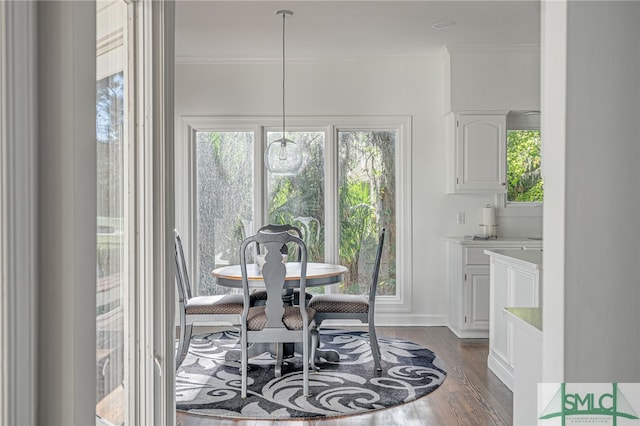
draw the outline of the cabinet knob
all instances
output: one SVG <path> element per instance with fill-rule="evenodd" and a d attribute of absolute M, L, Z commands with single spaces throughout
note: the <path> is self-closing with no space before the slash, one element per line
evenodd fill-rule
<path fill-rule="evenodd" d="M 506 186 L 506 182 L 502 182 L 502 186 Z"/>

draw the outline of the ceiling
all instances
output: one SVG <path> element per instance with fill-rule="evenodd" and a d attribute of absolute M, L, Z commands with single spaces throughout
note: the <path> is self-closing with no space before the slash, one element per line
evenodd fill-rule
<path fill-rule="evenodd" d="M 176 0 L 176 61 L 182 62 L 206 63 L 244 61 L 273 61 L 282 59 L 282 18 L 274 13 L 277 9 L 290 9 L 294 15 L 286 19 L 286 60 L 352 59 L 379 56 L 420 56 L 437 54 L 444 46 L 540 45 L 540 2 L 520 0 L 484 1 L 327 1 L 241 1 Z M 444 30 L 433 29 L 431 24 L 441 21 L 455 21 L 454 27 Z"/>

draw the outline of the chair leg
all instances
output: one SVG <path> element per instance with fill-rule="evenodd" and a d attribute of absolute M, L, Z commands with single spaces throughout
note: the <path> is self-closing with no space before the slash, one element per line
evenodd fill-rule
<path fill-rule="evenodd" d="M 317 328 L 314 328 L 310 331 L 311 335 L 311 350 L 310 363 L 312 371 L 319 371 L 320 369 L 316 364 L 317 349 L 319 345 L 319 332 Z"/>
<path fill-rule="evenodd" d="M 276 359 L 274 369 L 274 375 L 277 379 L 278 378 L 282 376 L 282 368 L 284 361 L 284 344 L 282 343 L 276 343 L 275 345 L 276 355 Z"/>
<path fill-rule="evenodd" d="M 310 353 L 309 348 L 310 343 L 309 338 L 309 334 L 308 330 L 304 330 L 307 331 L 303 336 L 303 394 L 305 398 L 309 398 L 309 365 L 310 361 L 309 354 Z"/>
<path fill-rule="evenodd" d="M 375 369 L 378 371 L 382 371 L 381 364 L 381 355 L 375 329 L 375 324 L 370 321 L 368 325 L 369 329 L 369 338 L 371 350 L 374 361 Z"/>
<path fill-rule="evenodd" d="M 177 354 L 176 355 L 176 370 L 178 369 L 184 360 L 188 351 L 189 346 L 191 338 L 192 330 L 192 326 L 190 325 L 187 326 L 183 325 L 180 328 L 180 337 Z"/>
<path fill-rule="evenodd" d="M 247 397 L 247 386 L 248 364 L 248 351 L 247 332 L 244 326 L 241 332 L 241 352 L 242 350 L 241 359 L 241 398 L 243 399 Z"/>

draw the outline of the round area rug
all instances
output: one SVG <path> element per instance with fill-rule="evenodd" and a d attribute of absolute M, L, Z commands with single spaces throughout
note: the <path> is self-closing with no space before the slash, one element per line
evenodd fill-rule
<path fill-rule="evenodd" d="M 409 402 L 426 395 L 438 388 L 446 377 L 443 363 L 433 352 L 413 342 L 382 336 L 378 337 L 382 358 L 382 373 L 375 372 L 367 332 L 324 329 L 320 332 L 321 349 L 333 349 L 340 354 L 340 361 L 319 363 L 320 371 L 309 371 L 310 398 L 304 398 L 302 391 L 303 377 L 300 355 L 287 359 L 280 378 L 274 378 L 274 360 L 269 353 L 249 359 L 248 392 L 245 400 L 240 397 L 241 385 L 240 362 L 224 360 L 227 350 L 238 349 L 238 332 L 229 332 L 198 335 L 192 338 L 188 354 L 176 374 L 176 409 L 194 414 L 230 418 L 253 419 L 323 418 L 363 413 Z"/>

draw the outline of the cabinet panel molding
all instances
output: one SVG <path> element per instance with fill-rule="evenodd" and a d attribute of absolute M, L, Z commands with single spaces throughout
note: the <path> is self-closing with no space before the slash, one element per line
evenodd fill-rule
<path fill-rule="evenodd" d="M 490 253 L 490 318 L 489 323 L 490 331 L 488 366 L 509 389 L 513 390 L 514 376 L 514 356 L 515 350 L 514 325 L 507 320 L 506 307 L 515 307 L 520 308 L 540 306 L 541 278 L 541 259 L 537 265 L 535 261 L 523 260 L 523 258 L 532 259 L 537 256 L 540 260 L 541 256 L 533 251 L 517 253 L 502 251 L 498 253 Z"/>
<path fill-rule="evenodd" d="M 506 112 L 486 113 L 462 113 L 456 112 L 448 115 L 449 139 L 449 157 L 448 161 L 449 173 L 447 180 L 447 193 L 506 193 Z"/>

